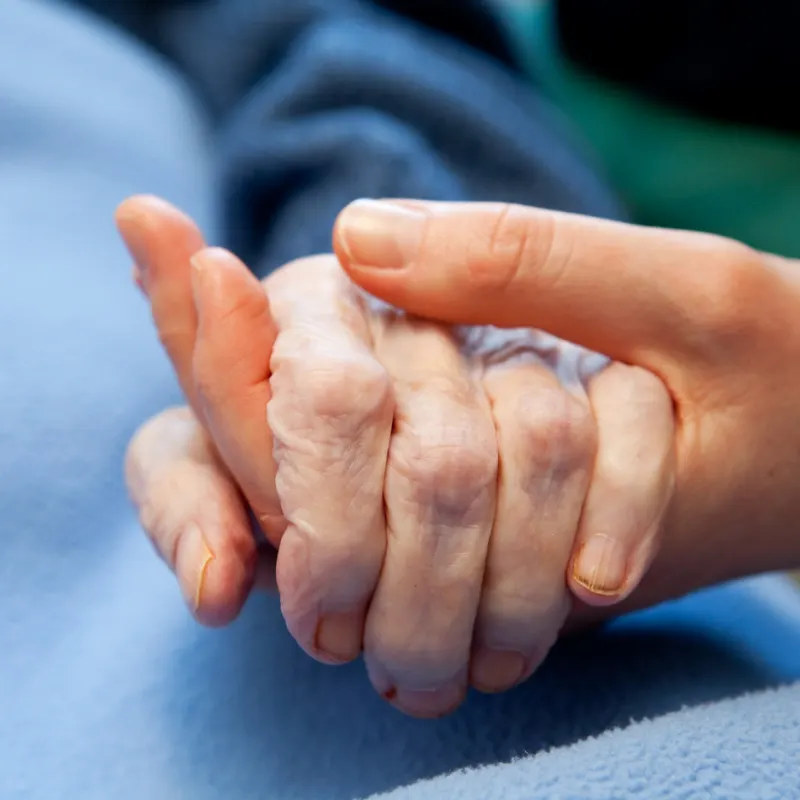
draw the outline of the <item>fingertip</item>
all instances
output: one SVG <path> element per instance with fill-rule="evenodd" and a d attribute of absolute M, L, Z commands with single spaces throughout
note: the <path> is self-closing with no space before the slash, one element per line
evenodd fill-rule
<path fill-rule="evenodd" d="M 332 613 L 326 615 L 321 618 L 317 626 L 313 641 L 313 649 L 318 659 L 324 663 L 339 665 L 349 663 L 358 658 L 362 649 L 363 631 L 365 614 L 363 608 L 355 608 L 344 612 Z"/>
<path fill-rule="evenodd" d="M 496 650 L 480 647 L 473 654 L 470 666 L 470 683 L 478 691 L 485 694 L 495 694 L 507 691 L 514 687 L 522 681 L 525 675 L 531 671 L 526 659 L 521 653 L 507 650 Z"/>
<path fill-rule="evenodd" d="M 153 291 L 160 296 L 164 277 L 179 275 L 181 263 L 185 264 L 185 259 L 204 246 L 202 234 L 192 219 L 164 200 L 151 195 L 138 195 L 125 199 L 115 210 L 115 223 L 122 239 L 135 263 L 137 275 L 136 283 L 147 293 Z"/>
<path fill-rule="evenodd" d="M 136 219 L 157 199 L 153 196 L 141 194 L 129 196 L 119 203 L 115 210 L 114 215 L 115 220 L 118 224 L 122 223 L 126 223 Z"/>
<path fill-rule="evenodd" d="M 639 585 L 647 568 L 654 558 L 657 544 L 656 537 L 648 536 L 640 543 L 627 542 L 602 534 L 595 534 L 580 546 L 572 561 L 568 580 L 570 589 L 575 598 L 586 605 L 599 608 L 617 605 L 629 597 Z"/>
<path fill-rule="evenodd" d="M 157 243 L 161 245 L 174 245 L 194 252 L 204 246 L 203 237 L 196 223 L 186 214 L 170 203 L 158 197 L 150 195 L 137 195 L 125 199 L 115 210 L 114 219 L 119 232 L 128 246 L 143 248 L 152 243 L 152 237 L 167 237 Z"/>
<path fill-rule="evenodd" d="M 657 377 L 645 370 L 616 363 L 608 366 L 589 380 L 588 392 L 598 430 L 598 447 L 591 486 L 585 501 L 580 529 L 574 545 L 569 581 L 573 595 L 586 604 L 597 607 L 614 606 L 628 598 L 639 585 L 653 562 L 663 538 L 665 524 L 675 488 L 676 453 L 674 444 L 676 428 L 674 405 L 670 392 Z"/>
<path fill-rule="evenodd" d="M 587 585 L 582 578 L 573 573 L 569 576 L 569 587 L 575 599 L 587 606 L 598 608 L 602 608 L 617 605 L 626 597 L 628 593 L 621 590 L 613 591 L 605 591 L 596 587 L 591 585 Z"/>
<path fill-rule="evenodd" d="M 153 216 L 165 211 L 179 213 L 177 210 L 155 197 L 146 195 L 136 195 L 125 199 L 117 207 L 114 214 L 115 223 L 126 244 L 130 244 L 129 240 L 133 240 L 144 235 L 148 230 L 152 231 L 153 223 Z"/>
<path fill-rule="evenodd" d="M 214 315 L 215 309 L 226 297 L 226 288 L 223 284 L 224 274 L 220 271 L 227 265 L 227 261 L 219 256 L 218 248 L 204 248 L 190 257 L 191 273 L 191 288 L 199 323 L 198 336 L 198 344 L 205 338 L 210 318 Z"/>
<path fill-rule="evenodd" d="M 425 207 L 416 207 L 391 201 L 360 199 L 350 204 L 339 214 L 334 227 L 334 245 L 350 269 L 391 270 L 403 270 L 414 262 L 420 253 L 428 219 L 431 215 Z"/>
<path fill-rule="evenodd" d="M 188 216 L 174 205 L 160 197 L 148 194 L 137 194 L 125 198 L 117 207 L 115 211 L 115 219 L 122 222 L 141 217 L 146 214 L 151 213 L 165 215 L 171 215 L 194 224 Z"/>
<path fill-rule="evenodd" d="M 371 206 L 374 201 L 366 199 L 358 199 L 351 202 L 340 211 L 333 226 L 332 244 L 334 253 L 342 268 L 357 282 L 361 282 L 364 277 L 369 278 L 369 272 L 364 276 L 362 267 L 370 264 L 361 264 L 356 256 L 355 249 L 361 236 L 361 226 L 360 221 L 363 216 L 360 211 L 363 205 Z"/>
<path fill-rule="evenodd" d="M 351 256 L 346 244 L 343 232 L 343 217 L 347 212 L 351 204 L 349 204 L 338 214 L 334 223 L 332 234 L 332 247 L 337 259 L 344 270 L 349 272 L 352 262 Z"/>
<path fill-rule="evenodd" d="M 202 624 L 209 627 L 222 627 L 234 621 L 241 611 L 255 581 L 256 563 L 255 547 L 249 549 L 245 554 L 231 542 L 220 542 L 213 549 L 197 525 L 189 525 L 179 540 L 175 560 L 175 569 L 183 596 L 193 616 Z"/>

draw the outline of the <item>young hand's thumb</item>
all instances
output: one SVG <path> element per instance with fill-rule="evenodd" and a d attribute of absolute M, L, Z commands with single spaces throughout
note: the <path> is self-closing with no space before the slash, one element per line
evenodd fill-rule
<path fill-rule="evenodd" d="M 515 205 L 359 200 L 344 209 L 334 230 L 334 247 L 341 264 L 355 282 L 370 293 L 413 314 L 452 323 L 537 328 L 622 361 L 663 372 L 664 365 L 709 355 L 700 351 L 717 332 L 715 326 L 740 323 L 739 315 L 753 309 L 765 271 L 758 255 L 742 244 L 709 235 L 647 228 Z"/>

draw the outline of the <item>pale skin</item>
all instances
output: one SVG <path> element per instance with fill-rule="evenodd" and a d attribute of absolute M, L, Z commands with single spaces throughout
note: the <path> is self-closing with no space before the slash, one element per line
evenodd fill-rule
<path fill-rule="evenodd" d="M 269 586 L 275 574 L 288 629 L 309 654 L 328 663 L 344 663 L 363 653 L 373 686 L 400 710 L 435 717 L 458 707 L 469 684 L 485 691 L 504 691 L 532 674 L 566 624 L 595 619 L 745 574 L 800 564 L 795 484 L 800 468 L 800 379 L 788 368 L 799 352 L 800 289 L 791 263 L 712 236 L 652 230 L 518 207 L 361 201 L 345 209 L 333 234 L 336 254 L 289 264 L 262 285 L 228 252 L 208 248 L 188 218 L 153 198 L 133 198 L 117 214 L 160 335 L 192 409 L 167 411 L 143 427 L 129 449 L 128 481 L 145 528 L 177 577 L 191 609 L 204 623 L 223 624 L 236 616 L 253 585 Z M 269 547 L 253 540 L 247 506 L 257 518 Z M 366 298 L 355 286 L 416 315 L 414 319 Z"/>

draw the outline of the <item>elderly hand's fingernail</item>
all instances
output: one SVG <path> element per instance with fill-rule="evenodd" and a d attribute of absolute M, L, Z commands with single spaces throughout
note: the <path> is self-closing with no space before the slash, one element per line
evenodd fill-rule
<path fill-rule="evenodd" d="M 400 205 L 390 201 L 358 200 L 348 206 L 339 217 L 337 224 L 337 238 L 351 266 L 363 268 L 388 269 L 401 269 L 413 262 L 421 246 L 428 214 L 424 211 Z"/>
<path fill-rule="evenodd" d="M 500 651 L 483 648 L 474 653 L 470 669 L 472 685 L 481 692 L 488 693 L 495 693 L 505 691 L 519 683 L 525 675 L 526 669 L 525 659 L 520 653 L 509 651 Z"/>
<path fill-rule="evenodd" d="M 208 569 L 214 559 L 214 555 L 200 529 L 196 524 L 190 523 L 181 535 L 178 545 L 175 568 L 183 594 L 187 603 L 191 608 L 193 613 L 197 613 L 201 608 L 203 600 L 203 591 Z"/>
<path fill-rule="evenodd" d="M 619 541 L 604 534 L 594 534 L 589 538 L 580 551 L 574 565 L 573 576 L 576 582 L 593 594 L 608 597 L 621 593 L 625 582 L 627 569 L 627 552 Z"/>
<path fill-rule="evenodd" d="M 361 612 L 345 612 L 336 614 L 331 614 L 323 618 L 318 625 L 315 640 L 315 649 L 320 657 L 329 663 L 338 664 L 348 663 L 358 657 L 361 651 L 363 634 L 363 621 Z"/>
<path fill-rule="evenodd" d="M 383 694 L 384 698 L 404 712 L 415 717 L 433 719 L 447 716 L 455 711 L 463 703 L 466 693 L 466 688 L 458 684 L 453 684 L 436 690 L 411 690 L 400 688 L 389 690 Z"/>

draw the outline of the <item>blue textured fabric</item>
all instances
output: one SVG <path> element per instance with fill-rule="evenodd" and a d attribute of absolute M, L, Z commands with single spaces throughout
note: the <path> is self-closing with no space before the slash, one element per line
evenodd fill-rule
<path fill-rule="evenodd" d="M 244 256 L 267 267 L 285 258 L 324 248 L 334 210 L 356 194 L 398 193 L 515 199 L 610 215 L 620 213 L 612 196 L 563 142 L 567 139 L 545 108 L 489 61 L 348 3 L 284 2 L 281 15 L 268 3 L 226 2 L 230 17 L 195 6 L 163 17 L 164 40 L 181 41 L 183 69 L 215 113 L 207 114 L 172 67 L 123 35 L 73 10 L 30 0 L 3 0 L 0 7 L 0 505 L 0 799 L 168 800 L 348 800 L 395 791 L 400 797 L 533 798 L 799 798 L 800 688 L 780 686 L 800 678 L 800 599 L 788 583 L 773 577 L 720 588 L 622 621 L 605 632 L 564 642 L 536 679 L 501 698 L 474 697 L 452 718 L 433 723 L 405 719 L 372 694 L 360 664 L 334 670 L 313 663 L 289 640 L 273 597 L 254 599 L 238 622 L 222 632 L 202 630 L 189 619 L 173 580 L 152 554 L 125 498 L 121 467 L 125 444 L 140 421 L 180 397 L 129 277 L 129 263 L 110 225 L 113 208 L 127 193 L 159 192 L 196 215 L 213 238 L 232 241 Z M 262 43 L 247 50 L 239 36 L 248 31 Z M 262 20 L 248 22 L 244 10 L 259 7 Z"/>

